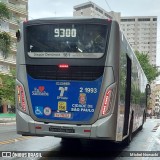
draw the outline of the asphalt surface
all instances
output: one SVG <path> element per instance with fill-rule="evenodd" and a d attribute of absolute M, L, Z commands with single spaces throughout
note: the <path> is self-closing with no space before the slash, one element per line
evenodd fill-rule
<path fill-rule="evenodd" d="M 116 144 L 111 142 L 101 141 L 92 141 L 88 140 L 76 141 L 62 141 L 61 138 L 51 137 L 41 137 L 21 136 L 16 133 L 16 128 L 15 124 L 10 124 L 10 126 L 4 125 L 0 125 L 0 151 L 21 151 L 25 152 L 29 151 L 30 152 L 34 151 L 35 152 L 39 152 L 44 154 L 45 158 L 19 158 L 15 157 L 9 159 L 28 159 L 26 160 L 35 159 L 41 159 L 39 160 L 48 159 L 60 160 L 63 159 L 91 159 L 103 159 L 126 160 L 130 159 L 137 160 L 156 160 L 160 159 L 160 153 L 158 157 L 129 157 L 128 154 L 138 152 L 144 152 L 148 153 L 148 151 L 152 151 L 158 153 L 159 153 L 160 149 L 160 119 L 148 119 L 144 126 L 143 130 L 138 132 L 135 134 L 131 143 L 128 147 L 121 144 Z"/>
<path fill-rule="evenodd" d="M 4 118 L 0 118 L 0 126 L 3 125 L 11 125 L 16 124 L 16 118 L 14 117 L 11 118 L 7 117 L 2 117 Z"/>

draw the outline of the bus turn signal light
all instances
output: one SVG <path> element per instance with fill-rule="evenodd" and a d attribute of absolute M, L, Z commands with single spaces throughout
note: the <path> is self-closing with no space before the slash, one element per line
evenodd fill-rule
<path fill-rule="evenodd" d="M 25 97 L 24 91 L 22 86 L 18 85 L 17 88 L 18 100 L 18 104 L 24 112 L 25 110 L 26 112 L 26 108 Z"/>
<path fill-rule="evenodd" d="M 102 116 L 107 114 L 107 113 L 109 110 L 109 105 L 111 94 L 111 90 L 108 90 L 105 95 L 103 100 L 102 113 L 101 112 Z"/>

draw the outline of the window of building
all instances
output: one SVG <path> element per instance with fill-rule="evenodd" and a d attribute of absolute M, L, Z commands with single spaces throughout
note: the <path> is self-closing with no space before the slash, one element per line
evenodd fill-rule
<path fill-rule="evenodd" d="M 81 15 L 83 15 L 83 10 L 81 8 Z"/>
<path fill-rule="evenodd" d="M 138 18 L 138 21 L 150 21 L 150 18 Z"/>
<path fill-rule="evenodd" d="M 85 5 L 80 7 L 74 8 L 76 11 L 84 9 L 92 7 L 90 8 L 94 8 L 94 5 L 92 4 L 87 4 L 89 5 Z"/>
<path fill-rule="evenodd" d="M 96 11 L 101 12 L 99 13 L 103 14 L 103 11 L 97 7 L 96 8 L 95 7 Z"/>
<path fill-rule="evenodd" d="M 106 13 L 104 13 L 105 16 L 111 19 L 112 19 L 112 17 Z"/>
<path fill-rule="evenodd" d="M 153 21 L 157 21 L 157 18 L 153 18 Z"/>
<path fill-rule="evenodd" d="M 135 19 L 121 19 L 121 22 L 131 22 L 135 21 Z"/>

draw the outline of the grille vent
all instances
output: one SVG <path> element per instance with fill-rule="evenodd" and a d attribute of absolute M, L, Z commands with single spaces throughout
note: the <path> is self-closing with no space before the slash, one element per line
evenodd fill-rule
<path fill-rule="evenodd" d="M 64 69 L 57 67 L 59 66 L 47 65 L 44 66 L 40 65 L 27 65 L 27 72 L 32 78 L 37 79 L 54 80 L 72 80 L 89 81 L 95 80 L 97 79 L 103 75 L 104 67 L 100 66 L 69 66 L 69 68 L 62 68 Z"/>

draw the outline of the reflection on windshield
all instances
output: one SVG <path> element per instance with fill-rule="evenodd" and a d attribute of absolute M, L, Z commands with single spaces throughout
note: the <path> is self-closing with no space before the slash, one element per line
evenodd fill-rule
<path fill-rule="evenodd" d="M 103 25 L 82 24 L 62 24 L 58 25 L 47 25 L 31 26 L 27 28 L 27 32 L 28 52 L 72 52 L 77 53 L 75 52 L 88 53 L 104 53 L 105 50 L 106 40 L 107 27 Z"/>

